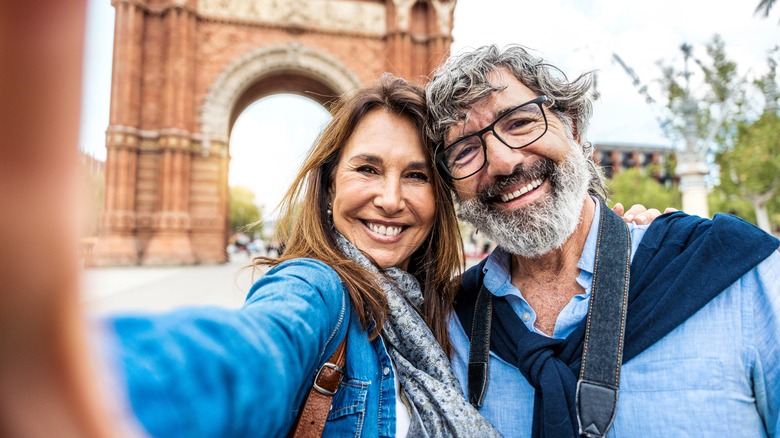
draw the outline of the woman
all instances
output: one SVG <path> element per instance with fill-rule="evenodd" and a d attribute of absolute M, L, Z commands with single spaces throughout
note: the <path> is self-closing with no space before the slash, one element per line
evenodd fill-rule
<path fill-rule="evenodd" d="M 461 243 L 449 192 L 433 172 L 431 148 L 425 146 L 423 131 L 426 109 L 422 89 L 386 74 L 378 83 L 344 98 L 333 110 L 333 118 L 316 143 L 283 201 L 279 225 L 286 248 L 281 258 L 258 258 L 255 265 L 272 267 L 252 288 L 241 310 L 187 309 L 156 317 L 120 318 L 111 322 L 117 336 L 119 361 L 124 365 L 132 408 L 145 429 L 154 436 L 281 436 L 289 430 L 319 367 L 346 338 L 345 378 L 334 397 L 324 436 L 489 436 L 498 434 L 464 399 L 444 351 L 448 349 L 445 320 L 451 308 L 452 291 L 450 279 L 460 266 Z"/>

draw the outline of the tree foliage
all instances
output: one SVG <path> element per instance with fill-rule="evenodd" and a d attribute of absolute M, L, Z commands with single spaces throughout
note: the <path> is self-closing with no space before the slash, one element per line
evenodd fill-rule
<path fill-rule="evenodd" d="M 230 228 L 234 231 L 245 231 L 247 226 L 253 224 L 252 231 L 262 233 L 262 223 L 258 220 L 262 217 L 261 212 L 261 208 L 257 206 L 255 199 L 255 195 L 250 188 L 242 186 L 232 186 L 229 188 L 230 198 Z"/>
<path fill-rule="evenodd" d="M 763 110 L 757 118 L 745 118 L 735 125 L 735 142 L 720 152 L 716 159 L 720 169 L 720 184 L 717 188 L 724 198 L 734 200 L 740 198 L 751 205 L 757 225 L 766 231 L 775 231 L 780 223 L 775 215 L 780 214 L 780 131 L 780 116 L 778 112 L 779 87 L 777 72 L 778 55 L 780 51 L 777 47 L 768 53 L 767 62 L 768 69 L 766 73 L 752 82 L 763 98 Z"/>
<path fill-rule="evenodd" d="M 764 230 L 771 231 L 778 226 L 780 186 L 780 145 L 780 121 L 778 117 L 778 88 L 777 66 L 780 49 L 776 48 L 769 52 L 765 72 L 756 78 L 740 72 L 738 65 L 727 57 L 725 43 L 717 34 L 706 46 L 706 57 L 697 57 L 690 46 L 682 46 L 686 62 L 684 66 L 667 61 L 659 62 L 662 74 L 660 81 L 666 117 L 666 136 L 674 143 L 688 146 L 686 138 L 696 138 L 696 152 L 707 156 L 708 161 L 717 165 L 719 177 L 709 198 L 712 210 L 732 213 L 756 223 Z"/>
<path fill-rule="evenodd" d="M 763 15 L 764 18 L 767 18 L 769 15 L 777 0 L 760 0 L 760 1 L 754 13 L 759 15 Z"/>
<path fill-rule="evenodd" d="M 731 128 L 741 115 L 745 104 L 745 78 L 739 75 L 737 64 L 727 56 L 724 41 L 717 33 L 705 47 L 706 56 L 702 59 L 695 54 L 693 46 L 682 44 L 683 63 L 667 60 L 658 61 L 662 76 L 658 81 L 663 107 L 662 121 L 666 137 L 681 149 L 693 147 L 692 152 L 710 155 L 725 147 L 732 142 L 734 133 Z M 689 139 L 694 139 L 693 144 L 688 144 Z"/>
<path fill-rule="evenodd" d="M 717 160 L 720 166 L 720 182 L 719 189 L 727 196 L 740 198 L 750 203 L 754 210 L 757 223 L 763 230 L 772 231 L 770 217 L 770 205 L 780 194 L 780 118 L 776 112 L 765 112 L 757 121 L 739 124 L 738 129 L 738 137 L 734 146 L 720 153 Z"/>

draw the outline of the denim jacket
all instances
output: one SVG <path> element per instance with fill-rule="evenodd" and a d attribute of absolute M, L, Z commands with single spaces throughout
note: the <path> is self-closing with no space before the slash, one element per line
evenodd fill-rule
<path fill-rule="evenodd" d="M 276 266 L 254 284 L 241 309 L 205 308 L 182 309 L 160 316 L 151 315 L 118 317 L 108 321 L 110 330 L 115 334 L 115 357 L 125 380 L 129 402 L 134 415 L 149 434 L 156 437 L 284 436 L 289 429 L 321 363 L 329 358 L 346 335 L 347 349 L 344 381 L 333 400 L 323 436 L 394 436 L 396 407 L 393 370 L 381 337 L 369 342 L 367 331 L 362 329 L 347 292 L 334 270 L 317 260 L 295 259 Z"/>

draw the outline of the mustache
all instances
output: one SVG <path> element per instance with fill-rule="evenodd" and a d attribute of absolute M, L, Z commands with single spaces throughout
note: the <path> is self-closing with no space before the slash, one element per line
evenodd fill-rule
<path fill-rule="evenodd" d="M 547 179 L 556 172 L 558 166 L 551 160 L 545 159 L 529 166 L 517 165 L 510 175 L 497 177 L 493 183 L 485 186 L 478 189 L 476 199 L 483 203 L 487 203 L 491 201 L 508 188 L 520 182 L 529 182 L 536 179 Z"/>

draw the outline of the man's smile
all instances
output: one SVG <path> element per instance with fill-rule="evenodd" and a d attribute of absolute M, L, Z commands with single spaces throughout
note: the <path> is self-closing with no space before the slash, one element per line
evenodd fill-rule
<path fill-rule="evenodd" d="M 525 194 L 534 189 L 538 188 L 543 182 L 542 178 L 538 178 L 525 185 L 513 191 L 501 194 L 500 197 L 501 201 L 505 203 L 517 198 Z"/>

